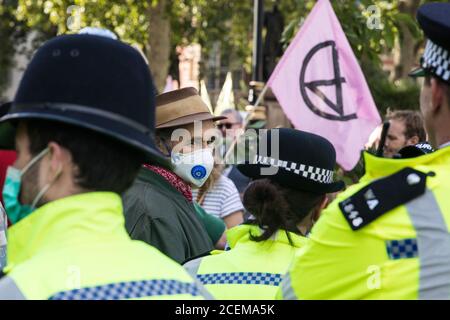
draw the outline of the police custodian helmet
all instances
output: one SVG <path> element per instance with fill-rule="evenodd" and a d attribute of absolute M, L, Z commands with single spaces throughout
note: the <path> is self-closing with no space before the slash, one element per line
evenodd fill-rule
<path fill-rule="evenodd" d="M 6 149 L 13 148 L 15 124 L 18 120 L 35 119 L 43 119 L 75 125 L 110 137 L 128 146 L 144 152 L 151 163 L 167 165 L 166 161 L 155 146 L 154 139 L 155 90 L 149 68 L 141 54 L 134 48 L 118 40 L 104 35 L 88 34 L 75 34 L 55 37 L 42 45 L 34 55 L 25 72 L 13 101 L 0 107 L 0 147 Z"/>

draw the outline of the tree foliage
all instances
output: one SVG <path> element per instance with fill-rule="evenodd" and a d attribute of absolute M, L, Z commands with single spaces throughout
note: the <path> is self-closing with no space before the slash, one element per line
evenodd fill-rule
<path fill-rule="evenodd" d="M 244 68 L 248 71 L 250 71 L 252 43 L 251 41 L 252 33 L 253 6 L 252 1 L 203 0 L 173 0 L 171 8 L 171 18 L 175 44 L 197 42 L 204 48 L 204 52 L 207 56 L 214 43 L 219 42 L 223 53 L 228 62 Z"/>
<path fill-rule="evenodd" d="M 331 3 L 355 54 L 359 61 L 378 107 L 382 112 L 389 107 L 397 107 L 397 94 L 405 96 L 410 99 L 403 100 L 407 108 L 416 108 L 418 104 L 417 94 L 419 88 L 411 81 L 405 80 L 396 84 L 389 81 L 387 73 L 382 72 L 380 54 L 385 53 L 391 53 L 399 39 L 399 23 L 406 23 L 412 34 L 419 39 L 421 35 L 420 30 L 415 22 L 414 17 L 400 13 L 398 9 L 398 1 L 370 0 L 351 1 L 345 0 L 335 0 Z M 287 46 L 316 2 L 312 0 L 292 0 L 280 2 L 283 12 L 290 13 L 287 20 L 290 21 L 283 35 L 283 43 Z"/>
<path fill-rule="evenodd" d="M 148 22 L 145 13 L 146 8 L 150 4 L 146 1 L 140 0 L 127 0 L 119 1 L 97 0 L 18 0 L 18 4 L 16 14 L 17 19 L 24 22 L 30 28 L 46 32 L 52 30 L 55 34 L 59 34 L 75 32 L 80 28 L 90 26 L 107 28 L 113 31 L 122 39 L 127 42 L 137 44 L 142 44 L 146 42 L 146 35 L 148 31 Z"/>
<path fill-rule="evenodd" d="M 0 0 L 0 76 L 0 103 L 2 100 L 2 94 L 8 86 L 10 78 L 10 74 L 9 71 L 14 64 L 13 57 L 16 51 L 18 43 L 22 42 L 26 32 L 26 28 L 16 20 L 13 7 L 4 0 Z"/>
<path fill-rule="evenodd" d="M 22 40 L 16 36 L 24 30 L 38 30 L 46 38 L 57 34 L 75 32 L 78 28 L 86 26 L 96 26 L 110 29 L 126 42 L 138 45 L 145 50 L 149 36 L 149 21 L 148 9 L 159 1 L 157 0 L 0 0 L 0 35 L 2 42 L 0 53 L 0 92 L 7 79 L 7 71 L 16 43 Z M 398 99 L 398 91 L 401 96 L 411 99 L 405 102 L 406 106 L 418 106 L 411 100 L 417 96 L 417 89 L 412 82 L 392 83 L 381 70 L 380 54 L 390 52 L 401 37 L 399 22 L 407 25 L 412 34 L 419 38 L 421 34 L 412 16 L 399 12 L 398 7 L 399 0 L 331 0 L 333 6 L 352 47 L 362 66 L 379 107 L 383 109 Z M 204 57 L 206 60 L 214 44 L 220 43 L 223 64 L 234 70 L 243 69 L 250 73 L 252 49 L 253 1 L 207 0 L 167 0 L 166 18 L 170 20 L 172 52 L 176 45 L 196 42 L 202 45 Z M 283 35 L 283 42 L 286 47 L 316 2 L 316 0 L 265 0 L 265 9 L 270 10 L 275 3 L 283 14 L 287 25 Z M 374 4 L 380 12 L 381 29 L 371 29 L 366 26 L 371 14 L 366 8 Z"/>
<path fill-rule="evenodd" d="M 10 15 L 1 20 L 9 22 L 13 30 L 20 24 L 29 29 L 36 30 L 49 37 L 59 34 L 76 32 L 81 28 L 87 26 L 103 27 L 114 31 L 123 41 L 137 45 L 145 51 L 149 35 L 149 17 L 147 13 L 150 6 L 155 6 L 159 0 L 124 0 L 120 1 L 102 0 L 21 0 L 10 1 L 5 0 L 0 1 L 9 1 Z M 244 65 L 249 70 L 251 59 L 252 5 L 250 1 L 204 0 L 173 0 L 167 1 L 166 16 L 171 22 L 171 39 L 170 43 L 173 49 L 177 45 L 195 42 L 200 43 L 204 49 L 205 57 L 214 42 L 219 41 L 225 57 L 239 66 Z M 7 35 L 13 32 L 2 27 Z M 10 56 L 12 52 L 4 52 L 5 56 Z"/>

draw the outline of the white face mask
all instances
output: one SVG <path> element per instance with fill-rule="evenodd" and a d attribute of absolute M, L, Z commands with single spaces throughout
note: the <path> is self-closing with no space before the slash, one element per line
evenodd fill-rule
<path fill-rule="evenodd" d="M 201 187 L 205 182 L 208 178 L 212 171 L 214 166 L 214 159 L 212 150 L 208 148 L 204 149 L 200 149 L 190 153 L 171 153 L 171 160 L 174 167 L 173 173 L 175 173 L 187 182 L 188 182 L 197 187 Z"/>

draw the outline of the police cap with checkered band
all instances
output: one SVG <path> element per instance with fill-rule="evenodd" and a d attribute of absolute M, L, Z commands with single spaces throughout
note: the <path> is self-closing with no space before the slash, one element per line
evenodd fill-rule
<path fill-rule="evenodd" d="M 423 5 L 418 9 L 417 18 L 419 24 L 428 40 L 422 57 L 420 63 L 420 67 L 409 74 L 414 77 L 424 76 L 428 74 L 438 78 L 450 85 L 450 3 L 429 3 Z"/>
<path fill-rule="evenodd" d="M 332 144 L 323 137 L 310 133 L 293 129 L 281 128 L 280 129 L 258 130 L 257 149 L 254 153 L 248 152 L 250 158 L 243 164 L 238 165 L 238 169 L 245 175 L 254 179 L 268 179 L 286 187 L 313 193 L 320 194 L 332 193 L 342 190 L 345 185 L 343 181 L 334 181 L 334 169 L 336 165 L 336 153 Z M 270 174 L 271 172 L 263 169 L 264 168 L 274 167 L 278 168 L 274 174 Z"/>

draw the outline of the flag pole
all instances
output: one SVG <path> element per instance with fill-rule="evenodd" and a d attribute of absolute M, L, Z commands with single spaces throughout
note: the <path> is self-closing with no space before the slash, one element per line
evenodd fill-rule
<path fill-rule="evenodd" d="M 246 116 L 244 120 L 243 125 L 244 129 L 245 129 L 249 122 L 251 113 L 258 105 L 261 101 L 265 95 L 269 87 L 268 83 L 266 83 L 258 96 L 258 97 L 254 104 L 252 109 Z M 224 157 L 225 162 L 234 149 L 239 139 L 245 132 L 239 132 L 239 134 L 235 136 L 231 144 Z"/>
<path fill-rule="evenodd" d="M 268 89 L 268 83 L 266 83 L 263 88 L 260 94 L 259 94 L 257 99 L 253 106 L 255 108 L 261 101 L 265 95 Z"/>

